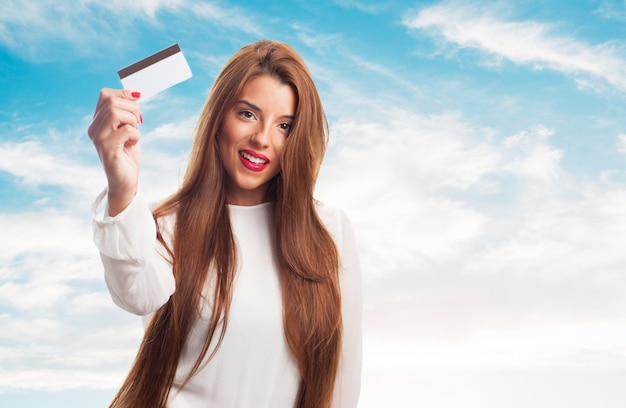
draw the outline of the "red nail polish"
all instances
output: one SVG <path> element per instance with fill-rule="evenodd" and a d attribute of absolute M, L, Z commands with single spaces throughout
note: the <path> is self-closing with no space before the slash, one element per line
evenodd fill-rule
<path fill-rule="evenodd" d="M 142 124 L 143 123 L 143 119 L 141 113 L 140 116 L 140 122 L 138 123 Z"/>
<path fill-rule="evenodd" d="M 134 91 L 136 92 L 131 92 L 131 96 L 135 98 L 140 98 L 141 94 L 142 93 L 138 92 Z"/>

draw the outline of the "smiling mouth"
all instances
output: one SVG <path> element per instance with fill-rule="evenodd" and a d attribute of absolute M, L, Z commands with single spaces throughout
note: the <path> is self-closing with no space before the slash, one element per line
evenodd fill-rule
<path fill-rule="evenodd" d="M 241 156 L 248 161 L 252 163 L 257 165 L 261 165 L 268 164 L 270 160 L 266 160 L 259 157 L 254 156 L 251 154 L 247 152 L 243 151 L 239 151 L 240 156 Z"/>

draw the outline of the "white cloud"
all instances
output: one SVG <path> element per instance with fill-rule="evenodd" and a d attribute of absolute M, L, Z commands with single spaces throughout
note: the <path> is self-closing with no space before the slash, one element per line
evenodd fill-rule
<path fill-rule="evenodd" d="M 461 339 L 451 339 L 415 337 L 398 337 L 374 335 L 368 337 L 365 346 L 370 369 L 401 368 L 413 368 L 439 370 L 452 370 L 459 369 L 474 370 L 483 368 L 533 368 L 549 366 L 556 366 L 596 368 L 601 367 L 626 368 L 626 330 L 616 321 L 598 321 L 586 323 L 520 327 L 508 329 L 486 329 Z"/>
<path fill-rule="evenodd" d="M 162 124 L 142 135 L 142 145 L 148 146 L 152 144 L 157 144 L 161 141 L 165 140 L 174 141 L 183 141 L 190 142 L 193 137 L 193 132 L 197 122 L 198 116 L 193 116 L 185 119 L 182 119 L 176 122 L 171 122 Z"/>
<path fill-rule="evenodd" d="M 155 18 L 156 14 L 162 10 L 172 11 L 179 10 L 187 5 L 187 0 L 137 0 L 130 2 L 123 0 L 86 0 L 85 3 L 90 6 L 107 9 L 111 12 L 118 14 L 127 14 L 132 16 L 141 15 L 143 14 L 151 18 Z"/>
<path fill-rule="evenodd" d="M 24 142 L 0 142 L 0 170 L 8 173 L 17 178 L 21 184 L 34 189 L 41 187 L 50 186 L 63 188 L 73 198 L 67 200 L 61 207 L 88 212 L 88 207 L 95 197 L 106 185 L 105 173 L 100 165 L 89 165 L 76 162 L 75 157 L 97 157 L 96 153 L 92 146 L 81 146 L 87 151 L 63 150 L 54 145 L 32 140 Z M 191 117 L 175 123 L 165 123 L 145 133 L 142 138 L 142 169 L 140 173 L 140 183 L 150 200 L 160 200 L 173 193 L 179 184 L 185 169 L 188 151 L 191 146 L 196 117 Z M 17 235 L 24 235 L 20 226 L 32 222 L 31 229 L 41 222 L 44 216 L 31 214 L 20 219 L 17 226 L 8 218 L 4 221 L 14 229 Z M 49 197 L 38 197 L 38 203 L 32 203 L 46 208 Z M 67 217 L 58 221 L 72 225 L 74 221 Z M 37 139 L 45 139 L 45 134 Z M 55 216 L 48 211 L 47 216 Z"/>
<path fill-rule="evenodd" d="M 5 266 L 8 259 L 27 254 L 70 254 L 74 256 L 84 254 L 93 248 L 91 237 L 89 212 L 87 207 L 82 214 L 69 215 L 53 210 L 48 210 L 40 212 L 21 212 L 18 217 L 14 214 L 0 214 L 0 223 L 3 233 L 12 238 L 0 240 L 0 260 Z M 32 261 L 37 262 L 37 258 L 31 258 Z"/>
<path fill-rule="evenodd" d="M 82 165 L 77 159 L 97 156 L 89 142 L 83 140 L 64 150 L 55 142 L 44 144 L 36 141 L 0 143 L 0 170 L 9 173 L 24 186 L 36 190 L 44 186 L 63 187 L 63 193 L 54 192 L 65 200 L 51 204 L 47 197 L 37 198 L 40 202 L 35 208 L 0 215 L 0 226 L 7 239 L 0 240 L 0 309 L 9 313 L 0 316 L 2 345 L 14 352 L 6 353 L 0 347 L 0 392 L 19 389 L 34 389 L 51 391 L 80 388 L 114 389 L 121 382 L 134 356 L 142 334 L 142 326 L 139 319 L 120 310 L 114 305 L 104 285 L 102 268 L 92 237 L 89 205 L 106 181 L 100 165 Z M 170 143 L 180 145 L 180 132 L 189 132 L 189 122 L 184 120 L 180 128 L 165 125 L 154 133 L 146 132 L 145 154 L 142 180 L 154 185 L 149 191 L 153 196 L 169 186 L 168 195 L 176 185 L 176 173 L 184 163 L 183 158 L 168 147 Z M 53 131 L 38 138 L 54 141 L 57 134 Z"/>
<path fill-rule="evenodd" d="M 12 214 L 4 214 L 0 216 L 0 225 L 4 234 L 11 239 L 0 240 L 0 304 L 20 312 L 36 312 L 51 311 L 69 301 L 75 296 L 84 295 L 85 289 L 96 282 L 102 291 L 102 267 L 92 240 L 89 211 L 86 207 L 83 212 L 68 214 L 53 210 L 39 212 Z"/>
<path fill-rule="evenodd" d="M 619 2 L 602 0 L 597 1 L 593 2 L 598 4 L 596 8 L 593 13 L 605 19 L 611 20 L 622 21 L 626 21 L 626 5 L 622 0 L 621 5 Z"/>
<path fill-rule="evenodd" d="M 99 38 L 98 34 L 102 35 L 101 41 L 106 42 L 106 34 L 114 31 L 107 20 L 95 18 L 90 14 L 90 4 L 83 2 L 57 2 L 48 0 L 38 1 L 32 1 L 8 0 L 3 3 L 3 11 L 0 15 L 0 42 L 17 53 L 37 61 L 53 58 L 46 46 L 41 44 L 60 43 L 74 46 L 73 49 L 89 50 L 88 40 Z M 116 28 L 121 31 L 121 27 Z"/>
<path fill-rule="evenodd" d="M 31 281 L 25 284 L 9 282 L 0 285 L 0 304 L 7 305 L 16 309 L 33 309 L 31 308 L 43 309 L 56 306 L 58 302 L 65 299 L 68 294 L 72 292 L 72 288 L 69 285 L 52 282 L 38 281 Z"/>
<path fill-rule="evenodd" d="M 491 56 L 508 60 L 517 64 L 530 66 L 534 69 L 551 69 L 570 75 L 588 77 L 602 79 L 620 90 L 626 90 L 626 61 L 623 56 L 624 43 L 613 41 L 592 45 L 575 39 L 568 35 L 558 35 L 554 26 L 532 20 L 522 21 L 502 21 L 490 8 L 473 3 L 447 1 L 405 16 L 404 23 L 408 28 L 425 30 L 460 48 L 468 48 L 480 50 Z"/>
<path fill-rule="evenodd" d="M 261 38 L 265 37 L 263 26 L 257 19 L 249 15 L 246 10 L 238 7 L 225 7 L 216 3 L 204 2 L 192 4 L 193 14 L 202 19 L 211 21 L 218 26 L 233 30 L 251 34 Z"/>
<path fill-rule="evenodd" d="M 410 111 L 399 109 L 384 109 L 379 114 L 379 120 L 366 122 L 342 121 L 335 124 L 331 130 L 334 139 L 333 152 L 330 152 L 330 159 L 337 162 L 362 178 L 363 174 L 374 179 L 381 178 L 395 186 L 401 185 L 409 187 L 413 190 L 436 191 L 442 188 L 466 189 L 476 184 L 483 176 L 496 169 L 501 159 L 501 154 L 488 141 L 491 131 L 473 126 L 463 121 L 459 113 L 446 113 L 438 115 L 422 116 Z"/>
<path fill-rule="evenodd" d="M 426 340 L 422 338 L 382 337 L 366 338 L 364 346 L 365 365 L 360 406 L 373 408 L 382 406 L 447 408 L 462 407 L 470 408 L 493 407 L 565 406 L 583 408 L 598 404 L 604 407 L 618 408 L 623 402 L 622 394 L 613 392 L 623 382 L 626 360 L 625 333 L 620 319 L 575 325 L 557 325 L 531 329 L 517 329 L 497 331 L 485 331 L 461 342 L 455 342 L 445 338 Z"/>
<path fill-rule="evenodd" d="M 411 112 L 399 110 L 387 110 L 382 114 L 389 122 L 366 122 L 340 121 L 332 125 L 331 133 L 334 140 L 322 169 L 317 192 L 320 198 L 348 210 L 357 229 L 364 256 L 365 274 L 369 278 L 385 276 L 401 270 L 417 273 L 430 263 L 452 257 L 464 243 L 480 235 L 487 216 L 479 213 L 465 202 L 448 197 L 447 190 L 462 191 L 478 185 L 486 175 L 497 169 L 500 163 L 500 153 L 477 135 L 478 131 L 462 122 L 457 114 L 422 117 Z"/>
<path fill-rule="evenodd" d="M 334 0 L 334 3 L 342 7 L 347 8 L 355 8 L 360 11 L 365 13 L 372 14 L 377 14 L 382 11 L 389 8 L 389 5 L 383 2 L 379 2 L 377 1 L 373 2 L 360 0 Z"/>
<path fill-rule="evenodd" d="M 321 34 L 312 30 L 312 29 L 299 23 L 296 23 L 291 26 L 298 32 L 298 39 L 305 45 L 317 52 L 320 52 L 337 47 L 337 44 L 340 44 L 342 39 L 340 34 Z"/>
<path fill-rule="evenodd" d="M 357 66 L 391 80 L 399 86 L 411 91 L 416 95 L 422 94 L 421 89 L 413 83 L 404 79 L 403 77 L 387 67 L 366 60 L 352 53 L 348 50 L 341 51 L 347 59 Z"/>
<path fill-rule="evenodd" d="M 541 126 L 507 137 L 501 143 L 494 135 L 494 131 L 467 124 L 456 112 L 423 117 L 408 110 L 379 108 L 378 116 L 385 120 L 339 120 L 331 126 L 332 143 L 318 181 L 317 196 L 349 211 L 362 246 L 364 273 L 368 278 L 397 276 L 401 272 L 413 276 L 412 280 L 432 270 L 435 265 L 456 265 L 485 243 L 517 228 L 520 218 L 503 219 L 508 213 L 492 213 L 482 206 L 487 198 L 503 202 L 495 207 L 501 212 L 503 208 L 529 211 L 516 206 L 529 203 L 526 199 L 517 204 L 518 195 L 510 196 L 508 184 L 513 182 L 523 190 L 519 195 L 540 189 L 541 194 L 558 194 L 568 182 L 559 163 L 563 152 L 550 146 L 550 135 L 554 132 Z"/>
<path fill-rule="evenodd" d="M 16 143 L 12 142 L 0 143 L 0 171 L 4 171 L 20 179 L 24 184 L 34 186 L 49 185 L 62 187 L 78 194 L 90 197 L 96 195 L 97 187 L 103 184 L 103 173 L 96 167 L 79 164 L 67 157 L 68 151 L 53 152 L 36 140 Z"/>
<path fill-rule="evenodd" d="M 4 368 L 0 369 L 0 373 L 4 379 L 0 381 L 0 387 L 6 389 L 13 391 L 17 390 L 60 391 L 70 389 L 114 389 L 120 385 L 123 378 L 118 371 L 112 372 L 102 367 L 95 369 L 91 367 L 84 369 L 71 367 L 67 368 L 52 367 L 47 369 L 38 368 L 26 369 L 10 369 Z"/>
<path fill-rule="evenodd" d="M 541 126 L 529 131 L 523 131 L 506 138 L 503 143 L 505 155 L 509 158 L 504 166 L 505 169 L 522 176 L 530 178 L 534 182 L 538 182 L 549 185 L 553 184 L 563 178 L 560 162 L 563 156 L 563 151 L 549 146 L 548 139 L 555 131 Z"/>
<path fill-rule="evenodd" d="M 364 112 L 331 123 L 332 142 L 320 176 L 317 194 L 322 200 L 346 209 L 355 226 L 365 280 L 366 355 L 364 380 L 367 387 L 377 387 L 380 380 L 376 373 L 402 373 L 391 377 L 403 384 L 403 378 L 420 378 L 432 370 L 441 371 L 529 370 L 559 367 L 579 369 L 626 369 L 626 346 L 619 320 L 626 303 L 619 289 L 626 284 L 621 270 L 626 262 L 621 239 L 626 232 L 626 192 L 614 184 L 576 180 L 560 164 L 566 152 L 552 145 L 552 136 L 558 131 L 537 125 L 508 136 L 468 123 L 457 112 L 426 116 L 407 110 L 382 108 L 379 103 L 375 116 Z"/>
<path fill-rule="evenodd" d="M 246 10 L 236 7 L 229 7 L 213 2 L 191 2 L 187 0 L 139 0 L 135 1 L 113 0 L 87 0 L 79 2 L 60 2 L 52 0 L 5 0 L 0 15 L 0 42 L 20 55 L 35 61 L 43 61 L 59 58 L 50 52 L 49 44 L 62 44 L 64 49 L 77 53 L 89 55 L 105 47 L 118 48 L 133 45 L 127 41 L 119 41 L 120 37 L 127 39 L 135 37 L 137 23 L 155 26 L 162 24 L 159 19 L 159 13 L 170 13 L 168 24 L 173 24 L 172 20 L 189 17 L 191 22 L 202 22 L 205 26 L 207 21 L 218 27 L 263 37 L 262 25 L 257 23 L 256 18 L 246 14 Z M 190 14 L 178 13 L 182 10 L 192 10 Z M 53 47 L 56 53 L 62 52 L 59 47 Z"/>
<path fill-rule="evenodd" d="M 466 263 L 466 270 L 473 273 L 488 274 L 509 274 L 522 279 L 554 281 L 562 282 L 581 279 L 589 285 L 609 289 L 615 284 L 626 284 L 621 272 L 626 261 L 621 242 L 626 230 L 626 189 L 607 189 L 592 185 L 579 187 L 583 189 L 582 194 L 573 196 L 575 198 L 550 196 L 532 203 L 529 207 L 522 206 L 518 207 L 520 219 L 515 230 L 493 242 L 483 251 L 474 254 Z"/>
<path fill-rule="evenodd" d="M 622 133 L 619 133 L 617 137 L 617 146 L 618 152 L 622 154 L 626 154 L 626 134 Z"/>
<path fill-rule="evenodd" d="M 108 292 L 100 291 L 98 292 L 93 292 L 75 295 L 71 301 L 72 309 L 75 313 L 83 315 L 89 315 L 100 309 L 111 310 L 114 306 L 111 297 Z"/>
<path fill-rule="evenodd" d="M 0 392 L 10 390 L 34 390 L 57 391 L 71 389 L 114 389 L 120 385 L 135 355 L 142 333 L 141 326 L 137 319 L 130 320 L 123 316 L 114 323 L 107 322 L 111 328 L 115 325 L 115 330 L 100 327 L 105 321 L 87 323 L 81 327 L 62 325 L 58 322 L 45 320 L 12 319 L 1 315 L 0 320 L 6 328 L 15 330 L 10 339 L 17 341 L 11 349 L 0 349 Z"/>
<path fill-rule="evenodd" d="M 28 321 L 13 318 L 8 315 L 0 315 L 0 322 L 3 329 L 0 338 L 4 340 L 23 341 L 27 339 L 31 341 L 36 340 L 53 340 L 59 337 L 63 329 L 63 324 L 58 321 L 44 318 L 40 318 Z M 11 358 L 8 354 L 0 357 Z"/>

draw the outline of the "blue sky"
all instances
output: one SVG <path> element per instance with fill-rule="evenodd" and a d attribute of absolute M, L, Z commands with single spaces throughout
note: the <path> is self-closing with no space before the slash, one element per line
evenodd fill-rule
<path fill-rule="evenodd" d="M 61 406 L 65 407 L 106 406 L 126 373 L 141 338 L 140 320 L 116 308 L 105 289 L 99 259 L 91 240 L 90 204 L 106 182 L 86 132 L 101 87 L 119 87 L 116 70 L 174 43 L 179 43 L 195 76 L 144 104 L 142 189 L 149 200 L 158 200 L 175 190 L 183 170 L 195 121 L 215 76 L 228 57 L 244 45 L 263 37 L 288 42 L 305 58 L 316 81 L 330 122 L 331 140 L 317 187 L 317 198 L 347 211 L 357 233 L 364 277 L 365 311 L 363 388 L 360 407 L 623 407 L 626 402 L 626 250 L 626 124 L 626 1 L 358 1 L 267 1 L 263 2 L 167 0 L 58 2 L 50 0 L 7 0 L 0 11 L 0 280 L 0 407 Z"/>

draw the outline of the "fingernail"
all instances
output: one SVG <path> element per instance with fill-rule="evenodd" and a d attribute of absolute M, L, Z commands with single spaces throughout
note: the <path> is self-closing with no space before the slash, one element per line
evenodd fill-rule
<path fill-rule="evenodd" d="M 140 116 L 140 122 L 138 123 L 142 124 L 143 123 L 143 119 L 141 113 Z"/>
<path fill-rule="evenodd" d="M 135 92 L 131 92 L 131 96 L 135 98 L 140 98 L 141 94 L 142 93 L 138 92 L 134 91 Z"/>

